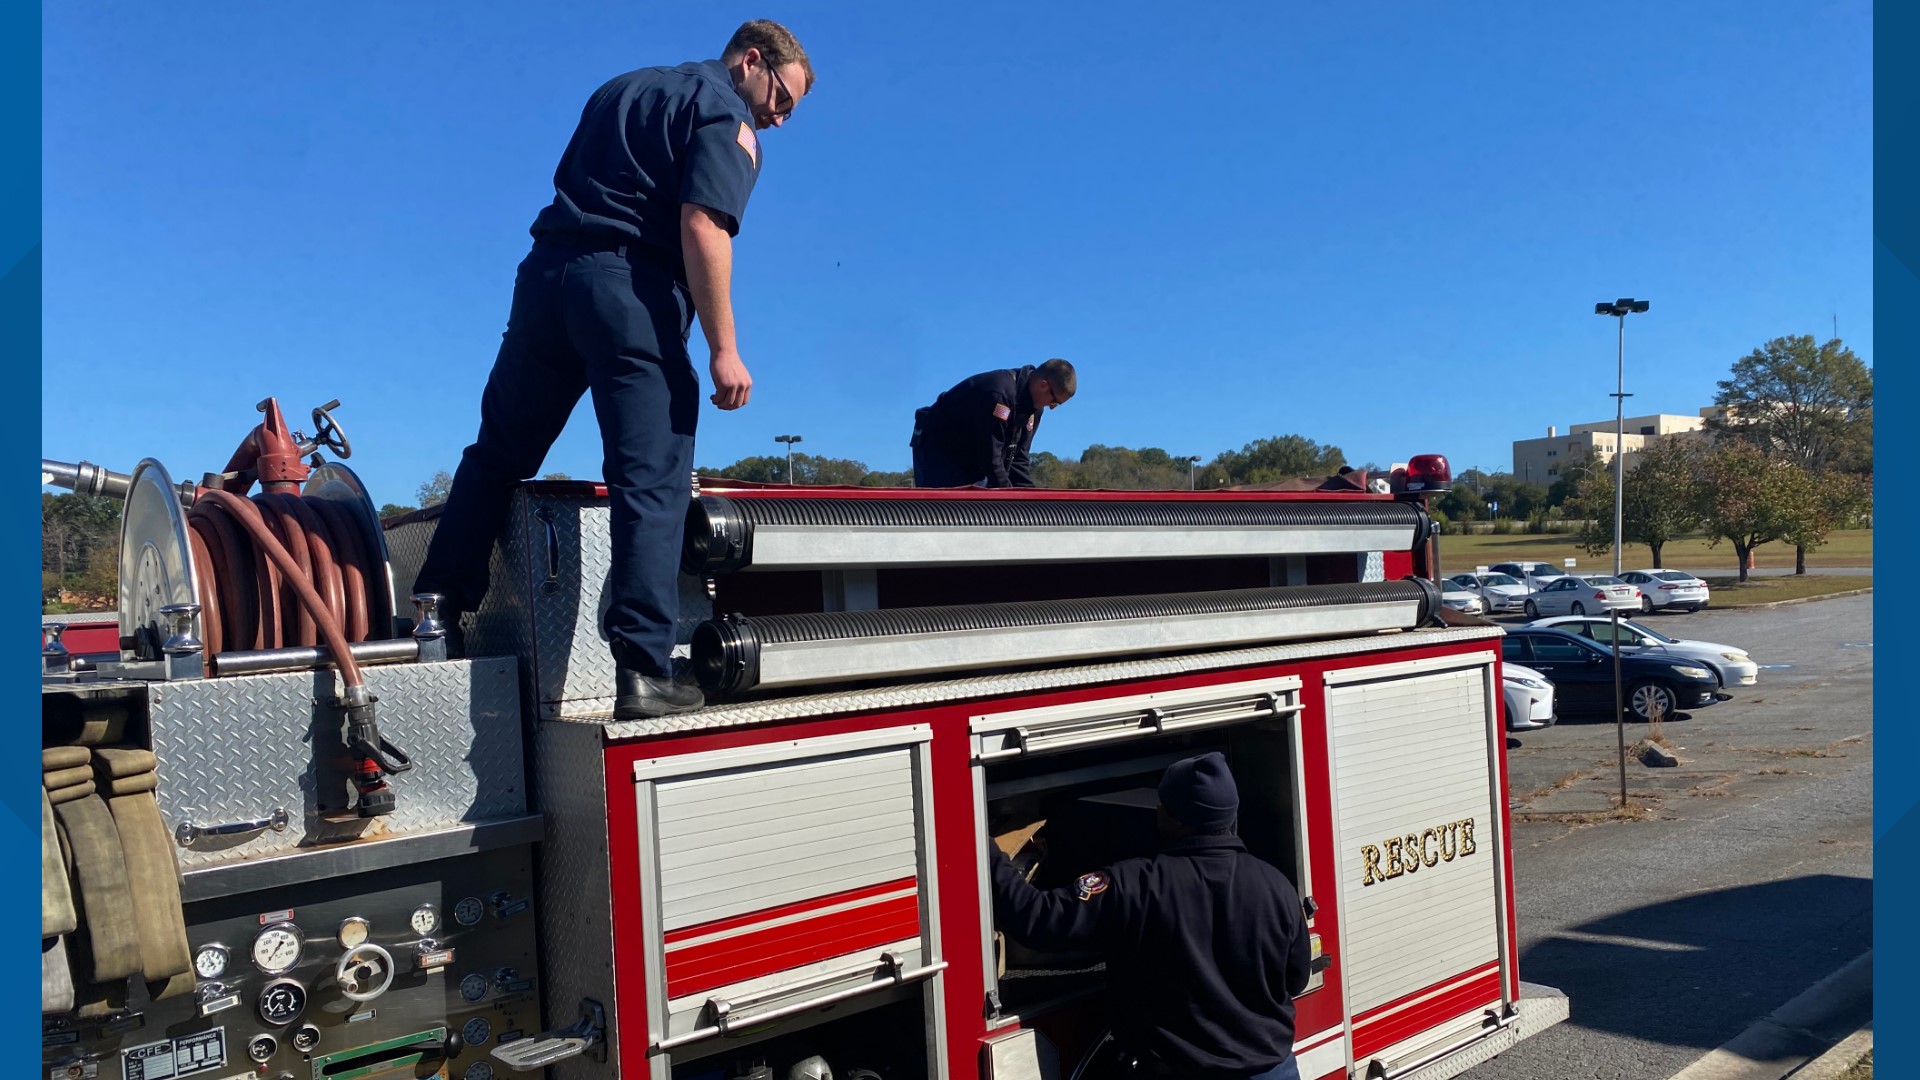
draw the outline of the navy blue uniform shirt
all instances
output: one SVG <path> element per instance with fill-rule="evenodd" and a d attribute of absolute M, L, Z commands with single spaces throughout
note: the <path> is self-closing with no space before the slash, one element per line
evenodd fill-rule
<path fill-rule="evenodd" d="M 1040 419 L 1029 385 L 1036 367 L 987 371 L 967 379 L 941 394 L 931 406 L 917 413 L 921 452 L 937 459 L 943 476 L 952 478 L 941 486 L 958 486 L 986 481 L 987 487 L 1032 487 L 1029 450 Z"/>
<path fill-rule="evenodd" d="M 1238 836 L 1211 835 L 1176 840 L 1151 858 L 1128 859 L 1079 878 L 1072 886 L 1044 891 L 1032 886 L 991 843 L 994 913 L 999 929 L 1015 940 L 1045 950 L 1097 949 L 1107 958 L 1109 1020 L 1116 1040 L 1135 1054 L 1152 1054 L 1183 1076 L 1251 1075 L 1279 1064 L 1291 1050 L 1294 1033 L 1293 996 L 1306 988 L 1310 975 L 1310 945 L 1298 894 L 1276 867 L 1248 853 Z"/>
<path fill-rule="evenodd" d="M 635 244 L 684 278 L 680 225 L 681 205 L 691 202 L 718 212 L 730 235 L 736 235 L 761 166 L 761 148 L 750 111 L 733 86 L 729 72 L 719 60 L 642 69 L 612 78 L 592 95 L 555 172 L 555 200 L 538 215 L 530 231 L 535 237 L 575 243 Z"/>

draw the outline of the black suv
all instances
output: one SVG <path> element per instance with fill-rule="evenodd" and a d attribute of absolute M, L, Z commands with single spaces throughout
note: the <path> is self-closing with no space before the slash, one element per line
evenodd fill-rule
<path fill-rule="evenodd" d="M 1612 711 L 1614 700 L 1612 650 L 1594 641 L 1560 630 L 1542 627 L 1517 627 L 1508 629 L 1502 645 L 1503 659 L 1541 671 L 1556 687 L 1556 705 L 1564 711 Z M 1645 722 L 1657 714 L 1669 719 L 1680 710 L 1703 708 L 1724 699 L 1712 670 L 1686 659 L 1626 654 L 1622 656 L 1621 671 L 1627 708 L 1634 717 Z"/>

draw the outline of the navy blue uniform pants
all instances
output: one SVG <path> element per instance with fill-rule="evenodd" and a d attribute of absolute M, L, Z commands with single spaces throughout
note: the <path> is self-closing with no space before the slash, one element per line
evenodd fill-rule
<path fill-rule="evenodd" d="M 472 612 L 487 591 L 489 564 L 517 482 L 533 477 L 583 394 L 590 392 L 603 443 L 603 473 L 610 497 L 610 573 L 603 627 L 617 662 L 652 675 L 670 675 L 678 606 L 677 578 L 701 388 L 686 347 L 693 304 L 666 268 L 640 258 L 537 242 L 518 268 L 507 329 L 483 395 L 479 435 L 462 457 L 416 588 L 446 594 L 448 608 Z"/>
<path fill-rule="evenodd" d="M 966 475 L 966 469 L 939 448 L 932 445 L 921 425 L 928 410 L 924 408 L 916 411 L 914 432 L 910 442 L 914 486 L 918 488 L 960 487 L 976 483 L 983 477 Z"/>

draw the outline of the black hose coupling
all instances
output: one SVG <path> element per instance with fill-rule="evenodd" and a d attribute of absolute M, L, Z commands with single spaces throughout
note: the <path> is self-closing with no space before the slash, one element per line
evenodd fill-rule
<path fill-rule="evenodd" d="M 406 772 L 413 768 L 410 757 L 379 733 L 375 713 L 377 699 L 360 688 L 353 688 L 343 705 L 346 716 L 346 745 L 355 762 L 353 781 L 357 794 L 356 811 L 361 818 L 390 815 L 395 809 L 395 795 L 386 782 L 386 777 Z"/>

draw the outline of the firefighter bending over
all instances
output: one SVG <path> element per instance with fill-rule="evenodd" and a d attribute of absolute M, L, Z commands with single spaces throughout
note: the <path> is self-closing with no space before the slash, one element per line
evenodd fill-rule
<path fill-rule="evenodd" d="M 1024 944 L 1041 950 L 1098 950 L 1107 961 L 1110 1029 L 1136 1075 L 1228 1080 L 1299 1080 L 1292 1048 L 1295 1014 L 1292 998 L 1306 988 L 1310 975 L 1310 947 L 1300 900 L 1290 881 L 1275 867 L 1249 853 L 1235 832 L 1239 795 L 1224 755 L 1209 753 L 1170 765 L 1158 787 L 1161 852 L 1149 858 L 1128 859 L 1079 877 L 1073 885 L 1046 891 L 1033 887 L 991 841 L 994 916 L 1001 931 Z"/>
<path fill-rule="evenodd" d="M 1043 411 L 1060 405 L 1076 394 L 1077 380 L 1072 364 L 1056 357 L 1036 366 L 983 372 L 965 380 L 941 394 L 932 405 L 916 411 L 911 445 L 915 486 L 924 488 L 978 485 L 993 488 L 1034 486 L 1030 471 L 1029 451 Z"/>

